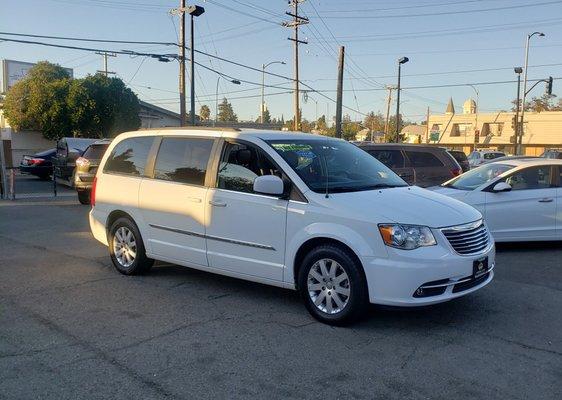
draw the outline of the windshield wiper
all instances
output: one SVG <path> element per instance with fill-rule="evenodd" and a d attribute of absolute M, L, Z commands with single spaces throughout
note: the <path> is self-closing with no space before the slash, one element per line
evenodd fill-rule
<path fill-rule="evenodd" d="M 391 188 L 400 187 L 405 187 L 409 185 L 400 185 L 384 184 L 380 183 L 376 184 L 361 186 L 342 186 L 330 187 L 330 192 L 348 192 L 363 191 L 379 189 Z"/>

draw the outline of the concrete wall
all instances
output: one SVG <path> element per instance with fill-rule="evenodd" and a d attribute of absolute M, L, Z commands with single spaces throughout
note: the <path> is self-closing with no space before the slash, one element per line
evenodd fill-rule
<path fill-rule="evenodd" d="M 10 128 L 3 128 L 2 130 L 3 136 L 11 140 L 12 157 L 13 165 L 17 167 L 24 155 L 28 155 L 52 148 L 56 147 L 56 142 L 44 138 L 40 132 L 34 131 L 27 131 L 15 132 Z"/>

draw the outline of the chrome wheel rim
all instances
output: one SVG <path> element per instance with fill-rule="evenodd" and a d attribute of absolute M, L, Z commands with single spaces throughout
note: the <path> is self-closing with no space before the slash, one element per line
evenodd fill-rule
<path fill-rule="evenodd" d="M 119 227 L 115 233 L 113 239 L 114 254 L 116 259 L 120 265 L 126 268 L 131 266 L 134 262 L 136 257 L 137 249 L 135 238 L 133 232 L 129 228 L 125 227 Z"/>
<path fill-rule="evenodd" d="M 325 258 L 319 260 L 313 264 L 308 274 L 307 285 L 310 298 L 315 306 L 321 311 L 328 314 L 336 314 L 344 310 L 349 301 L 350 295 L 350 281 L 348 275 L 339 263 L 332 259 Z"/>

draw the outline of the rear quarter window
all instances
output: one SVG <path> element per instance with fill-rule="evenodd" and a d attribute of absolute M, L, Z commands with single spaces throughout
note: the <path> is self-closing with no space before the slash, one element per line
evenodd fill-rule
<path fill-rule="evenodd" d="M 406 151 L 406 154 L 411 163 L 413 167 L 440 167 L 444 166 L 444 163 L 432 153 L 421 151 Z"/>
<path fill-rule="evenodd" d="M 110 144 L 99 144 L 97 145 L 90 145 L 86 150 L 83 155 L 84 158 L 91 160 L 98 160 L 102 158 L 105 152 L 109 145 Z"/>
<path fill-rule="evenodd" d="M 148 156 L 155 137 L 150 137 L 136 137 L 125 139 L 119 143 L 114 147 L 105 164 L 104 169 L 104 173 L 114 173 L 138 176 L 143 176 L 146 165 Z"/>

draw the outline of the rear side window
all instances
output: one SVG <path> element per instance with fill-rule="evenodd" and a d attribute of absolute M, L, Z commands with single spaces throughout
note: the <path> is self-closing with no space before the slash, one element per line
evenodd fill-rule
<path fill-rule="evenodd" d="M 99 144 L 97 145 L 91 145 L 87 148 L 82 157 L 83 157 L 89 160 L 100 160 L 103 156 L 106 149 L 108 148 L 109 144 Z"/>
<path fill-rule="evenodd" d="M 371 150 L 367 152 L 375 157 L 379 161 L 383 163 L 386 166 L 392 169 L 395 168 L 403 168 L 405 164 L 405 161 L 401 151 L 397 150 Z"/>
<path fill-rule="evenodd" d="M 420 151 L 406 151 L 407 156 L 409 159 L 413 167 L 439 167 L 444 166 L 443 162 L 434 155 L 432 153 Z"/>
<path fill-rule="evenodd" d="M 207 167 L 213 144 L 213 139 L 185 138 L 164 138 L 161 143 L 156 160 L 154 174 L 154 178 L 187 184 L 204 186 L 205 178 Z"/>
<path fill-rule="evenodd" d="M 125 139 L 116 145 L 112 151 L 105 164 L 104 171 L 106 173 L 115 173 L 139 176 L 143 176 L 147 160 L 148 154 L 153 143 L 154 137 L 137 137 Z"/>
<path fill-rule="evenodd" d="M 460 162 L 468 160 L 464 152 L 458 151 L 452 151 L 448 153 L 450 153 L 456 161 Z"/>

